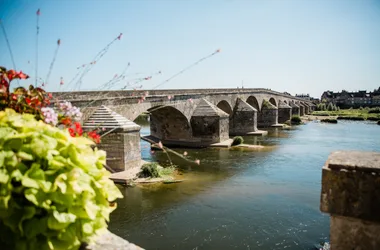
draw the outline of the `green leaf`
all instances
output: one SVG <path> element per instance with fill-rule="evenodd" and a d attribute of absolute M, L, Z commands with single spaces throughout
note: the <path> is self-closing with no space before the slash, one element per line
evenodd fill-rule
<path fill-rule="evenodd" d="M 0 183 L 4 183 L 4 184 L 8 182 L 9 178 L 9 176 L 6 170 L 4 169 L 0 169 Z"/>
<path fill-rule="evenodd" d="M 76 216 L 70 213 L 60 213 L 57 211 L 53 211 L 53 214 L 48 217 L 48 228 L 56 230 L 60 230 L 65 228 L 70 224 L 74 222 L 76 218 Z"/>

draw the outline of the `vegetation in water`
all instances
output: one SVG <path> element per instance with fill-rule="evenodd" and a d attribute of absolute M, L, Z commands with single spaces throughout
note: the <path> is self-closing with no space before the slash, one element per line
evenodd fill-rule
<path fill-rule="evenodd" d="M 337 124 L 338 123 L 337 119 L 329 118 L 325 118 L 327 119 L 321 119 L 321 122 L 330 123 Z"/>
<path fill-rule="evenodd" d="M 237 136 L 233 138 L 233 141 L 231 145 L 234 146 L 242 144 L 244 141 L 244 140 L 241 136 Z"/>
<path fill-rule="evenodd" d="M 293 115 L 291 119 L 291 124 L 294 125 L 300 125 L 302 122 L 301 118 L 299 118 L 301 117 L 297 115 Z"/>
<path fill-rule="evenodd" d="M 378 113 L 380 109 L 380 108 L 376 107 L 377 108 L 373 108 L 351 109 L 353 108 L 347 109 L 343 109 L 336 111 L 315 111 L 311 114 L 313 115 L 320 116 L 337 116 L 337 119 L 358 120 L 376 120 L 374 121 L 380 120 L 380 113 Z"/>
<path fill-rule="evenodd" d="M 93 236 L 107 228 L 110 213 L 116 208 L 115 200 L 122 197 L 121 193 L 112 181 L 107 177 L 111 174 L 103 167 L 106 159 L 105 152 L 91 147 L 92 141 L 83 137 L 71 137 L 68 130 L 62 130 L 38 120 L 31 114 L 20 114 L 10 109 L 0 112 L 0 244 L 8 249 L 78 249 L 82 242 L 90 242 Z"/>
<path fill-rule="evenodd" d="M 172 175 L 174 173 L 175 169 L 176 168 L 172 166 L 168 167 L 163 167 L 158 164 L 159 163 L 153 162 L 149 162 L 151 163 L 144 163 L 139 174 L 140 179 L 141 178 L 158 178 Z"/>

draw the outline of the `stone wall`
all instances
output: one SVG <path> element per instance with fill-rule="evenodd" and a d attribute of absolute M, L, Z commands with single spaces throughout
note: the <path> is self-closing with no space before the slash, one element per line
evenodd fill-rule
<path fill-rule="evenodd" d="M 330 239 L 332 250 L 345 250 L 349 249 L 362 250 L 376 250 L 380 249 L 380 164 L 380 153 L 370 152 L 341 151 L 331 153 L 322 171 L 321 211 L 331 215 Z"/>
<path fill-rule="evenodd" d="M 263 107 L 261 111 L 262 112 L 258 112 L 257 119 L 257 126 L 260 127 L 269 127 L 278 123 L 278 109 L 276 108 L 269 108 Z"/>

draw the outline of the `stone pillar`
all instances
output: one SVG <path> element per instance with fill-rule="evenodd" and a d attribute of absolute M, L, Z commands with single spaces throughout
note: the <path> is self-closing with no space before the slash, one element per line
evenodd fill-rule
<path fill-rule="evenodd" d="M 304 111 L 304 112 L 306 115 L 310 114 L 310 109 L 308 105 L 307 104 L 303 104 L 305 108 Z"/>
<path fill-rule="evenodd" d="M 292 116 L 292 108 L 288 105 L 285 103 L 280 101 L 278 107 L 278 123 L 285 123 L 286 121 L 290 121 Z"/>
<path fill-rule="evenodd" d="M 366 250 L 376 250 L 380 249 L 380 153 L 370 152 L 344 151 L 338 151 L 331 154 L 322 170 L 322 181 L 321 202 L 320 207 L 321 211 L 331 215 L 330 238 L 331 250 L 345 250 L 349 249 Z"/>
<path fill-rule="evenodd" d="M 229 122 L 229 131 L 230 135 L 245 135 L 250 132 L 254 132 L 257 131 L 257 110 L 253 107 L 241 99 L 237 98 L 235 106 L 231 116 L 230 115 Z"/>
<path fill-rule="evenodd" d="M 193 113 L 190 121 L 191 125 L 193 138 L 196 143 L 194 146 L 201 147 L 225 141 L 229 139 L 229 115 L 219 108 L 206 100 L 202 99 Z"/>
<path fill-rule="evenodd" d="M 300 116 L 304 116 L 305 114 L 305 109 L 303 105 L 301 103 L 299 106 Z"/>
<path fill-rule="evenodd" d="M 84 124 L 82 128 L 86 131 L 97 130 L 101 134 L 107 134 L 101 138 L 101 142 L 98 146 L 98 148 L 106 151 L 107 155 L 106 162 L 108 166 L 117 172 L 123 171 L 131 168 L 140 167 L 141 159 L 140 136 L 140 126 L 120 115 L 114 112 L 105 106 L 101 106 L 92 114 Z"/>
<path fill-rule="evenodd" d="M 263 103 L 261 110 L 262 111 L 258 113 L 257 118 L 257 126 L 260 127 L 270 127 L 270 126 L 278 124 L 278 111 L 277 107 L 272 104 L 266 100 L 264 100 Z"/>
<path fill-rule="evenodd" d="M 300 107 L 296 104 L 292 102 L 289 103 L 292 108 L 292 115 L 300 116 Z"/>

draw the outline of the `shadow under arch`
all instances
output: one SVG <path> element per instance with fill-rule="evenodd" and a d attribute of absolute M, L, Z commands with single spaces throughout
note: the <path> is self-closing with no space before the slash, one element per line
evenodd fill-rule
<path fill-rule="evenodd" d="M 230 115 L 232 114 L 232 109 L 230 105 L 227 101 L 223 100 L 221 101 L 217 104 L 217 107 L 225 112 Z"/>
<path fill-rule="evenodd" d="M 259 112 L 260 112 L 260 107 L 258 102 L 256 98 L 257 97 L 251 96 L 249 96 L 246 101 L 247 103 L 253 107 Z"/>
<path fill-rule="evenodd" d="M 270 103 L 277 107 L 277 105 L 276 101 L 272 96 L 269 100 Z"/>
<path fill-rule="evenodd" d="M 180 137 L 180 139 L 184 140 L 192 138 L 192 132 L 190 124 L 188 120 L 184 114 L 177 109 L 171 106 L 156 106 L 147 110 L 150 112 L 150 131 L 151 135 L 161 140 L 165 143 L 165 141 L 178 141 Z"/>

